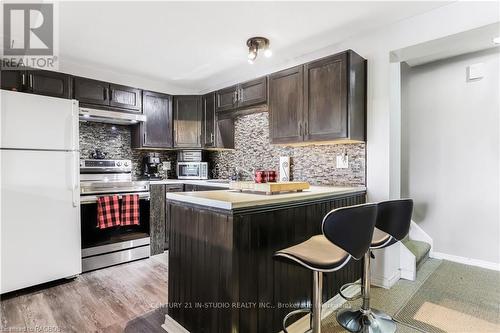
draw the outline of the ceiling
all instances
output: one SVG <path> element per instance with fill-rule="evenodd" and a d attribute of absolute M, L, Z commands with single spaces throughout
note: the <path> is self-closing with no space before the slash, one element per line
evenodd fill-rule
<path fill-rule="evenodd" d="M 60 59 L 94 68 L 100 68 L 163 82 L 186 92 L 203 92 L 266 73 L 293 59 L 308 53 L 339 42 L 353 35 L 378 28 L 408 17 L 414 16 L 446 4 L 442 2 L 215 2 L 61 2 L 59 6 L 59 21 Z M 269 37 L 274 55 L 270 58 L 259 57 L 253 66 L 246 62 L 247 49 L 245 45 L 246 39 L 253 36 Z"/>

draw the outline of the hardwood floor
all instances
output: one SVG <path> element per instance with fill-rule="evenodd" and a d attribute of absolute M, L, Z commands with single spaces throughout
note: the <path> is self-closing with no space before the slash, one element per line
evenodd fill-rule
<path fill-rule="evenodd" d="M 72 280 L 63 281 L 1 296 L 1 332 L 139 332 L 164 332 L 160 326 L 163 322 L 166 311 L 165 305 L 167 301 L 167 254 L 160 254 L 148 259 L 137 261 L 83 274 Z"/>

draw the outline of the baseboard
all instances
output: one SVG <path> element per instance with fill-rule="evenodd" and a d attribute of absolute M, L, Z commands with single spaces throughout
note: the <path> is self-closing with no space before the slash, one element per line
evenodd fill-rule
<path fill-rule="evenodd" d="M 464 264 L 483 268 L 498 271 L 500 271 L 500 263 L 496 263 L 487 261 L 464 257 L 452 255 L 444 253 L 438 252 L 433 251 L 430 255 L 431 258 L 448 260 L 449 261 L 460 263 Z"/>
<path fill-rule="evenodd" d="M 389 278 L 388 278 L 381 276 L 376 276 L 372 274 L 371 277 L 371 284 L 380 287 L 387 289 L 390 289 L 401 277 L 401 272 L 402 271 L 398 270 Z"/>
<path fill-rule="evenodd" d="M 181 325 L 167 314 L 165 316 L 165 321 L 163 325 L 160 326 L 167 332 L 170 333 L 191 333 L 187 330 Z"/>

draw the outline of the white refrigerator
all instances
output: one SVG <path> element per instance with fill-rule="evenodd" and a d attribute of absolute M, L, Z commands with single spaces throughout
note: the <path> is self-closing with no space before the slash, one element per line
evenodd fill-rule
<path fill-rule="evenodd" d="M 81 273 L 81 256 L 79 184 L 79 139 L 78 101 L 1 90 L 0 130 L 0 230 L 1 248 L 0 277 L 0 294 L 62 278 L 74 276 Z"/>

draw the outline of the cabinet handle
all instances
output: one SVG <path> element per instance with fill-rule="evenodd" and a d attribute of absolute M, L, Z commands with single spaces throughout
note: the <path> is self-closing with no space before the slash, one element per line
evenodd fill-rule
<path fill-rule="evenodd" d="M 308 135 L 308 122 L 306 122 L 308 121 L 304 122 L 304 135 Z"/>
<path fill-rule="evenodd" d="M 143 142 L 145 145 L 146 141 L 146 131 L 143 135 Z"/>
<path fill-rule="evenodd" d="M 241 101 L 242 99 L 242 89 L 239 89 L 238 92 L 238 101 Z"/>
<path fill-rule="evenodd" d="M 22 77 L 22 86 L 24 87 L 26 84 L 26 76 L 23 72 Z"/>
<path fill-rule="evenodd" d="M 235 104 L 237 100 L 238 96 L 238 91 L 236 91 L 238 90 L 234 91 L 233 96 L 233 104 Z"/>
<path fill-rule="evenodd" d="M 302 127 L 302 122 L 299 122 L 299 136 L 303 136 Z"/>
<path fill-rule="evenodd" d="M 33 75 L 31 74 L 29 74 L 29 86 L 32 90 L 33 88 Z"/>

